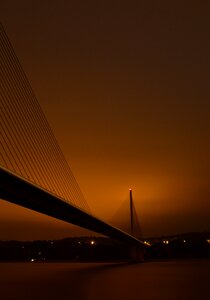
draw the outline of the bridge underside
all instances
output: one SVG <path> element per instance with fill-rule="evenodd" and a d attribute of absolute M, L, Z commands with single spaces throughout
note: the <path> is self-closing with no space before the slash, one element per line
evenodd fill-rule
<path fill-rule="evenodd" d="M 55 195 L 50 193 L 43 189 L 27 181 L 3 168 L 0 168 L 0 198 L 10 202 L 56 218 L 67 222 L 87 229 L 122 241 L 123 242 L 140 247 L 144 247 L 143 243 L 134 237 L 123 231 L 109 224 L 66 202 L 60 198 Z"/>

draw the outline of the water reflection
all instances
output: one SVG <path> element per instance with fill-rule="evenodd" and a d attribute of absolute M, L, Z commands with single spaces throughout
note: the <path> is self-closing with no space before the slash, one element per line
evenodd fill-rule
<path fill-rule="evenodd" d="M 154 262 L 139 264 L 100 264 L 80 263 L 76 264 L 66 263 L 23 264 L 19 263 L 13 264 L 0 264 L 1 271 L 0 276 L 0 282 L 1 300 L 36 299 L 41 299 L 98 300 L 137 300 L 141 299 L 150 300 L 196 299 L 209 300 L 210 289 L 209 285 L 210 273 L 210 260 L 188 261 Z"/>

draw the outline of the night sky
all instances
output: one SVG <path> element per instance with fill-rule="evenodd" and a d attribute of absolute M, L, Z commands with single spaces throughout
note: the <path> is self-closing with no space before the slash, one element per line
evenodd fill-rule
<path fill-rule="evenodd" d="M 147 236 L 178 233 L 190 231 L 210 231 L 210 89 L 209 85 L 210 69 L 210 1 L 141 1 L 59 0 L 29 0 L 1 0 L 0 18 L 39 101 L 79 184 L 92 210 L 96 215 L 109 221 L 116 212 L 128 198 L 129 188 L 133 188 L 133 195 L 139 215 L 143 234 Z M 78 234 L 78 230 L 70 225 L 2 201 L 0 205 L 0 239 L 8 239 L 12 238 L 25 239 L 59 238 Z"/>

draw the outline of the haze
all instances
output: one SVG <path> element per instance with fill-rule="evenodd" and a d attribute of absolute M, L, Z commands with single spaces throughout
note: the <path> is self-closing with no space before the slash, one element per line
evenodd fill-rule
<path fill-rule="evenodd" d="M 210 230 L 210 138 L 210 103 L 209 98 L 210 42 L 210 4 L 206 1 L 199 2 L 187 1 L 80 1 L 44 1 L 9 0 L 2 1 L 0 16 L 2 22 L 40 103 L 79 184 L 92 210 L 98 216 L 109 221 L 128 196 L 128 189 L 132 186 L 134 198 L 139 215 L 144 236 L 176 233 L 190 231 L 203 231 Z M 2 201 L 0 205 L 0 239 L 26 239 L 59 238 L 81 233 L 75 227 L 7 203 Z"/>

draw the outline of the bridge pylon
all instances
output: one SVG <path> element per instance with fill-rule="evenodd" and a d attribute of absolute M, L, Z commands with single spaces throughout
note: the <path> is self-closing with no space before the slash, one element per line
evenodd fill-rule
<path fill-rule="evenodd" d="M 136 262 L 134 263 L 141 262 L 144 260 L 144 249 L 143 247 L 139 247 L 136 245 L 132 245 L 130 246 L 129 257 L 131 262 Z M 134 234 L 134 206 L 133 199 L 132 190 L 130 187 L 129 191 L 130 205 L 130 232 L 133 237 Z"/>
<path fill-rule="evenodd" d="M 143 262 L 144 260 L 144 255 L 145 249 L 142 247 L 137 246 L 135 245 L 131 245 L 130 247 L 129 256 L 130 262 L 134 263 Z"/>

